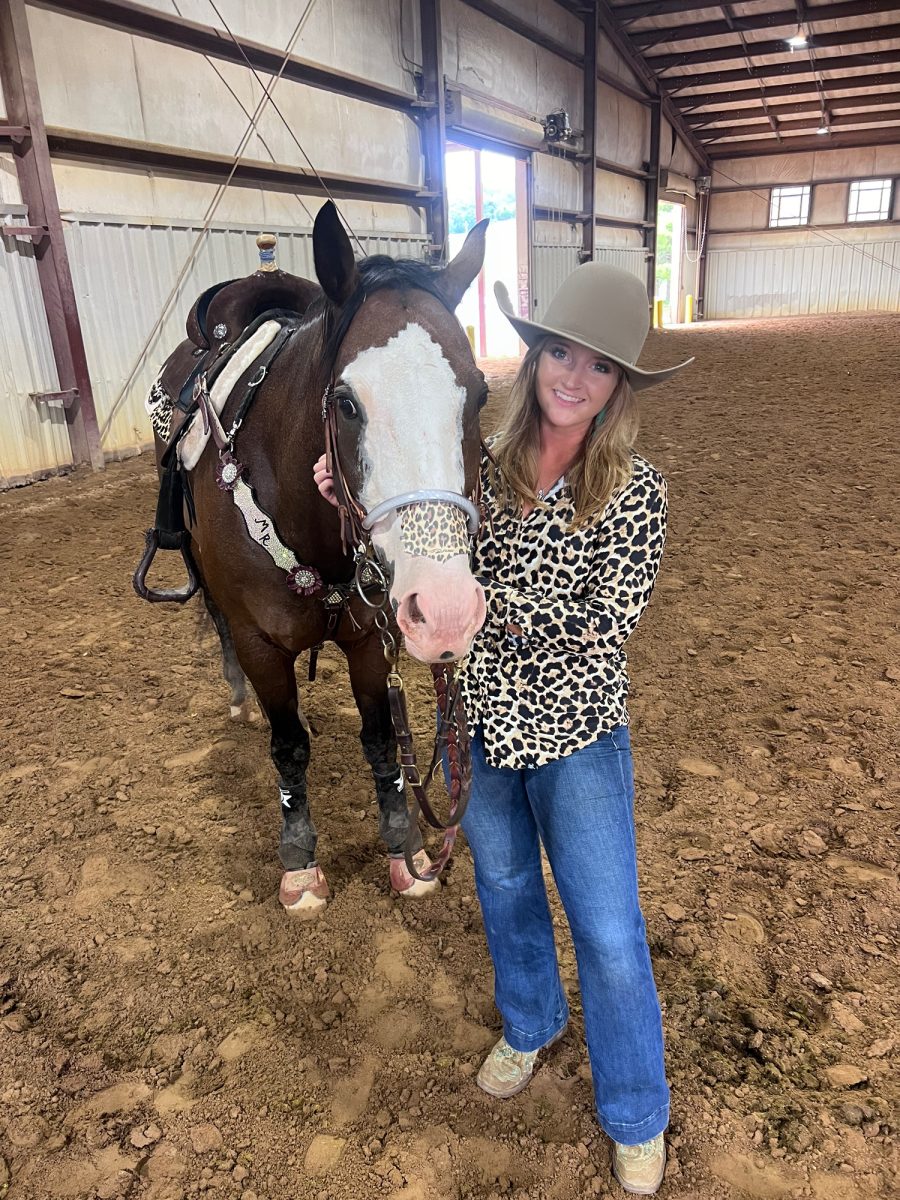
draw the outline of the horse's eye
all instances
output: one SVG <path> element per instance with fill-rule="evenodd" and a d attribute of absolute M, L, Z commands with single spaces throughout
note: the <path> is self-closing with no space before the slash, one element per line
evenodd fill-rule
<path fill-rule="evenodd" d="M 347 396 L 341 396 L 338 400 L 340 410 L 343 416 L 348 419 L 355 419 L 358 415 L 358 410 L 353 400 Z"/>

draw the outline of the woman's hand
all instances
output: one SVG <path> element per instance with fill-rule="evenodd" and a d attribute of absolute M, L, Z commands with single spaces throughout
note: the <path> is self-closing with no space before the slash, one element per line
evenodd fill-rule
<path fill-rule="evenodd" d="M 339 503 L 334 490 L 333 477 L 326 464 L 326 457 L 324 453 L 316 462 L 313 469 L 314 480 L 321 495 L 333 506 L 338 507 Z"/>

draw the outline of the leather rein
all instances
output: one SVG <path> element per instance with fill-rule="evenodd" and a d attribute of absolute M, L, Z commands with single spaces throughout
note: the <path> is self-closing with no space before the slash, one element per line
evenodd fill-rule
<path fill-rule="evenodd" d="M 418 503 L 437 501 L 454 505 L 466 512 L 470 537 L 474 537 L 480 525 L 480 475 L 474 498 L 438 489 L 409 492 L 383 501 L 367 513 L 351 490 L 340 457 L 334 382 L 330 381 L 324 393 L 322 403 L 327 467 L 332 476 L 340 519 L 343 552 L 354 555 L 356 589 L 365 604 L 374 610 L 374 622 L 379 632 L 388 667 L 387 694 L 403 777 L 412 795 L 409 832 L 404 847 L 404 860 L 412 878 L 429 883 L 439 876 L 449 861 L 469 798 L 472 774 L 469 732 L 455 669 L 452 664 L 431 664 L 438 709 L 438 724 L 431 761 L 424 779 L 419 771 L 407 708 L 403 681 L 398 669 L 399 648 L 391 626 L 389 583 L 375 554 L 371 538 L 372 527 L 388 513 Z M 430 869 L 420 875 L 413 861 L 413 845 L 420 810 L 430 827 L 444 831 L 443 845 Z M 427 793 L 446 752 L 448 761 L 450 806 L 447 824 L 435 814 Z M 363 584 L 365 576 L 370 592 L 373 574 L 379 585 L 381 600 L 370 599 Z"/>

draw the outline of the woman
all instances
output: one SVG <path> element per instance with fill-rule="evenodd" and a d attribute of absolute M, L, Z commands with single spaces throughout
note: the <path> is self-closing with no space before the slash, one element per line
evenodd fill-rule
<path fill-rule="evenodd" d="M 628 684 L 624 646 L 649 600 L 664 548 L 667 490 L 663 477 L 631 448 L 637 429 L 635 392 L 671 377 L 681 366 L 651 373 L 634 365 L 650 329 L 646 290 L 636 276 L 594 261 L 581 266 L 562 285 L 539 323 L 516 317 L 502 284 L 494 288 L 504 313 L 529 347 L 513 386 L 506 424 L 491 442 L 492 458 L 483 467 L 484 529 L 474 553 L 474 567 L 486 590 L 487 618 L 464 668 L 464 696 L 472 730 L 473 789 L 463 826 L 470 844 L 504 1033 L 482 1065 L 476 1082 L 493 1097 L 512 1097 L 530 1082 L 539 1052 L 563 1036 L 568 1019 L 541 865 L 543 844 L 571 930 L 577 959 L 586 1033 L 600 1124 L 614 1142 L 613 1171 L 626 1191 L 653 1195 L 663 1181 L 668 1101 L 660 1011 L 638 898 L 633 813 L 633 775 L 626 707 Z M 328 498 L 330 481 L 320 460 L 315 477 Z"/>

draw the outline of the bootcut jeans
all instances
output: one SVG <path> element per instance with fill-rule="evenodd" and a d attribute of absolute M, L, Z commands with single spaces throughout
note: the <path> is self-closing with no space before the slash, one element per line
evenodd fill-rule
<path fill-rule="evenodd" d="M 533 1051 L 547 1044 L 567 1023 L 569 1012 L 560 977 L 551 917 L 542 873 L 540 847 L 543 843 L 571 931 L 577 960 L 586 1035 L 600 1126 L 615 1141 L 629 1146 L 660 1134 L 668 1124 L 669 1096 L 664 1067 L 661 1015 L 639 901 L 633 811 L 634 789 L 629 730 L 622 725 L 583 750 L 534 769 L 493 768 L 486 763 L 481 731 L 472 737 L 473 780 L 470 801 L 462 824 L 471 848 L 487 940 L 495 972 L 495 996 L 507 1042 L 517 1051 Z"/>

